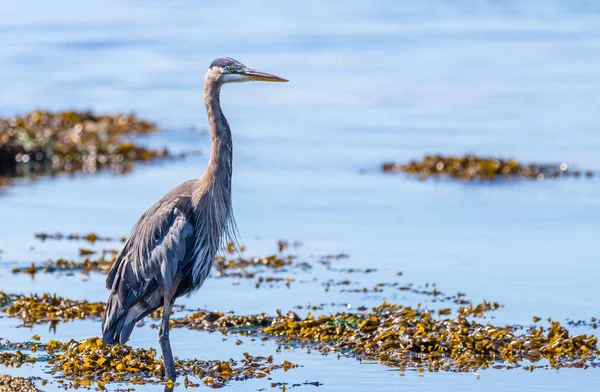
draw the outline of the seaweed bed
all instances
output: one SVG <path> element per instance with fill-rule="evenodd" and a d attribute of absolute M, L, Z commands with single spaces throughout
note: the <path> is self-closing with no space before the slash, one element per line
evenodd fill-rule
<path fill-rule="evenodd" d="M 413 160 L 408 163 L 384 163 L 381 168 L 383 172 L 400 172 L 414 174 L 424 179 L 431 177 L 447 176 L 451 178 L 469 181 L 476 180 L 492 181 L 502 179 L 507 180 L 519 178 L 533 180 L 543 180 L 548 178 L 593 176 L 593 172 L 576 170 L 571 169 L 567 163 L 553 164 L 524 164 L 512 159 L 505 159 L 490 157 L 482 157 L 472 154 L 461 156 L 427 155 L 420 161 Z"/>
<path fill-rule="evenodd" d="M 589 334 L 572 334 L 560 323 L 549 319 L 547 324 L 535 316 L 530 326 L 503 325 L 495 322 L 487 315 L 501 307 L 498 303 L 487 301 L 473 305 L 462 292 L 452 296 L 442 294 L 433 283 L 422 288 L 396 282 L 376 284 L 374 291 L 395 290 L 412 292 L 432 299 L 427 308 L 406 306 L 384 302 L 370 309 L 360 305 L 356 311 L 310 313 L 324 308 L 316 306 L 296 307 L 311 310 L 301 317 L 295 311 L 254 314 L 238 314 L 213 310 L 190 311 L 180 305 L 171 320 L 171 328 L 186 328 L 190 330 L 216 332 L 228 336 L 273 341 L 280 347 L 302 347 L 309 353 L 313 351 L 380 363 L 400 371 L 435 372 L 441 371 L 472 372 L 482 369 L 548 369 L 597 367 L 600 354 L 597 338 Z M 39 341 L 39 336 L 33 336 L 33 342 L 14 343 L 0 340 L 0 364 L 7 366 L 21 366 L 43 361 L 55 379 L 50 381 L 65 387 L 105 389 L 106 384 L 116 382 L 161 384 L 164 373 L 162 362 L 155 351 L 123 345 L 107 346 L 94 336 L 79 342 Z M 0 309 L 7 317 L 19 320 L 21 326 L 29 327 L 38 324 L 50 324 L 51 329 L 62 323 L 85 319 L 99 322 L 106 303 L 75 300 L 45 293 L 25 295 L 6 294 L 0 291 Z M 193 379 L 210 387 L 218 388 L 231 381 L 265 377 L 277 369 L 289 370 L 298 366 L 289 362 L 273 363 L 273 357 L 253 357 L 246 353 L 241 359 L 203 361 L 177 359 L 177 369 L 183 378 L 183 386 L 197 386 Z M 291 245 L 281 240 L 277 245 L 279 253 L 264 257 L 241 257 L 243 250 L 228 245 L 227 253 L 238 257 L 218 257 L 215 261 L 216 277 L 252 277 L 261 272 L 299 271 L 303 273 L 313 273 L 313 266 L 292 256 L 283 254 Z M 79 250 L 85 261 L 53 262 L 13 270 L 17 273 L 53 272 L 61 270 L 105 273 L 114 259 L 116 251 L 103 250 L 98 259 L 88 259 L 96 250 Z M 332 265 L 348 256 L 341 254 L 322 257 L 318 262 L 328 271 L 340 273 L 373 273 L 372 269 L 361 271 Z M 68 239 L 93 243 L 104 240 L 116 242 L 116 237 L 103 237 L 93 233 L 82 235 L 35 235 L 39 239 Z M 325 293 L 332 289 L 353 292 L 363 292 L 368 289 L 349 290 L 350 280 L 335 281 L 324 276 Z M 160 310 L 150 315 L 149 320 L 160 318 Z M 453 303 L 453 308 L 435 306 L 439 303 Z M 157 328 L 152 320 L 149 327 Z"/>
<path fill-rule="evenodd" d="M 96 115 L 90 112 L 76 112 L 72 111 L 56 112 L 35 111 L 28 114 L 10 119 L 0 118 L 0 185 L 7 185 L 13 177 L 26 177 L 33 178 L 40 175 L 52 175 L 57 173 L 82 171 L 92 173 L 103 167 L 120 173 L 129 171 L 135 161 L 149 161 L 170 156 L 166 149 L 151 149 L 139 146 L 126 138 L 133 136 L 154 133 L 156 129 L 155 125 L 132 115 Z"/>
<path fill-rule="evenodd" d="M 93 244 L 99 241 L 108 242 L 112 242 L 116 241 L 114 238 L 110 237 L 101 236 L 93 232 L 86 234 L 68 234 L 68 235 L 58 232 L 53 234 L 41 232 L 35 234 L 35 238 L 42 241 L 51 240 L 59 240 L 82 241 L 86 241 Z M 119 237 L 119 242 L 125 242 L 126 238 L 124 237 Z"/>
<path fill-rule="evenodd" d="M 107 383 L 116 382 L 126 382 L 134 385 L 147 384 L 165 384 L 170 387 L 179 385 L 170 380 L 163 382 L 164 370 L 162 359 L 156 357 L 156 351 L 152 349 L 133 348 L 127 345 L 106 345 L 97 337 L 92 337 L 79 342 L 74 341 L 62 342 L 51 340 L 46 343 L 20 344 L 5 342 L 3 349 L 20 348 L 16 353 L 4 352 L 0 355 L 0 362 L 5 366 L 20 366 L 26 363 L 34 363 L 38 360 L 32 356 L 24 354 L 20 350 L 27 349 L 33 352 L 45 351 L 47 356 L 39 360 L 48 363 L 49 371 L 58 378 L 56 382 L 67 388 L 96 388 L 104 390 Z M 264 377 L 277 369 L 289 370 L 298 366 L 287 361 L 277 364 L 273 363 L 273 357 L 252 356 L 244 352 L 244 358 L 237 361 L 232 359 L 224 361 L 220 360 L 205 361 L 195 360 L 176 360 L 177 371 L 184 375 L 183 382 L 185 387 L 199 386 L 189 380 L 189 376 L 199 377 L 204 384 L 213 388 L 219 388 L 229 381 L 237 381 Z"/>
<path fill-rule="evenodd" d="M 450 310 L 438 312 L 383 302 L 369 311 L 356 313 L 344 312 L 314 316 L 309 313 L 304 319 L 292 311 L 271 316 L 265 314 L 247 315 L 201 310 L 171 320 L 171 327 L 207 331 L 218 331 L 226 335 L 237 334 L 276 340 L 279 344 L 301 346 L 327 354 L 335 353 L 363 360 L 372 360 L 400 370 L 469 372 L 492 367 L 497 369 L 574 368 L 597 367 L 599 353 L 596 336 L 583 334 L 573 336 L 558 322 L 550 322 L 549 327 L 534 325 L 526 327 L 484 324 L 475 319 L 498 308 L 498 304 L 488 302 L 475 306 L 462 306 L 454 313 Z M 152 350 L 132 349 L 127 346 L 105 346 L 95 337 L 83 342 L 50 342 L 33 347 L 51 352 L 57 347 L 65 352 L 51 361 L 54 372 L 60 372 L 77 386 L 89 386 L 93 380 L 102 388 L 105 382 L 126 380 L 133 383 L 158 382 L 162 369 Z M 1 309 L 10 317 L 20 318 L 26 326 L 33 322 L 70 321 L 76 318 L 99 318 L 104 306 L 101 302 L 92 304 L 48 295 L 23 297 L 2 294 L 1 300 L 7 304 Z M 245 371 L 245 367 L 235 368 L 236 363 L 229 363 L 226 368 L 219 362 L 207 363 L 195 360 L 178 362 L 181 373 L 204 377 L 205 383 L 214 385 L 215 375 L 207 371 L 217 366 L 227 373 L 215 379 L 220 383 L 237 376 L 251 377 Z M 4 353 L 0 359 L 5 365 L 12 366 L 33 361 L 33 357 L 18 353 Z M 277 368 L 269 358 L 267 367 L 269 371 Z M 280 367 L 287 369 L 295 366 L 284 362 Z M 140 371 L 154 378 L 140 377 Z M 49 298 L 52 304 L 46 307 Z M 252 365 L 256 369 L 265 369 Z"/>
<path fill-rule="evenodd" d="M 40 390 L 30 381 L 20 377 L 13 377 L 9 375 L 0 375 L 0 392 L 40 392 Z"/>
<path fill-rule="evenodd" d="M 269 276 L 262 276 L 267 271 L 271 271 L 276 274 L 286 273 L 294 269 L 306 270 L 312 268 L 307 262 L 298 262 L 295 256 L 283 253 L 291 246 L 287 241 L 277 241 L 278 253 L 260 257 L 248 257 L 242 256 L 245 250 L 243 246 L 236 248 L 231 242 L 226 249 L 225 256 L 216 256 L 213 266 L 216 278 L 236 278 L 255 279 L 255 288 L 261 288 L 266 283 L 275 284 L 282 281 L 288 288 L 293 280 L 289 277 Z M 33 263 L 25 267 L 16 267 L 12 269 L 12 274 L 29 274 L 33 279 L 37 273 L 53 273 L 57 272 L 72 275 L 77 272 L 88 274 L 92 272 L 106 274 L 115 260 L 119 251 L 113 248 L 98 250 L 79 248 L 80 259 L 69 259 L 61 258 L 54 260 L 48 260 L 42 263 Z M 61 233 L 50 234 L 44 233 L 38 233 L 34 236 L 40 240 L 45 241 L 49 239 L 56 240 L 84 240 L 93 244 L 98 241 L 116 242 L 115 238 L 99 236 L 95 233 L 81 235 L 75 234 L 66 235 Z M 119 241 L 124 242 L 125 238 L 120 236 Z M 294 244 L 295 248 L 300 244 Z"/>

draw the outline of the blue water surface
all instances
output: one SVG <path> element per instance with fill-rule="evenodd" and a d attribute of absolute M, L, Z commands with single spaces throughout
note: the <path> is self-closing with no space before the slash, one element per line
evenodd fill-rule
<path fill-rule="evenodd" d="M 528 325 L 534 316 L 562 321 L 600 316 L 598 241 L 600 234 L 600 177 L 492 184 L 429 181 L 378 172 L 382 161 L 416 159 L 427 153 L 459 154 L 473 152 L 538 162 L 563 162 L 600 173 L 600 4 L 588 1 L 446 1 L 244 2 L 107 0 L 102 2 L 22 0 L 0 2 L 0 116 L 11 116 L 35 109 L 92 109 L 98 112 L 133 112 L 158 123 L 163 131 L 146 142 L 176 150 L 200 149 L 204 154 L 178 161 L 138 166 L 126 177 L 105 173 L 47 178 L 2 190 L 0 202 L 0 288 L 12 293 L 49 292 L 72 298 L 105 301 L 107 294 L 102 276 L 12 276 L 11 268 L 76 253 L 77 246 L 68 242 L 36 242 L 35 232 L 97 233 L 114 236 L 126 235 L 143 211 L 174 186 L 202 174 L 210 144 L 202 93 L 204 74 L 214 58 L 229 55 L 252 67 L 289 78 L 289 84 L 255 83 L 223 87 L 222 104 L 234 134 L 234 209 L 242 238 L 253 255 L 273 253 L 277 239 L 303 242 L 294 252 L 314 264 L 320 255 L 344 252 L 351 257 L 337 262 L 339 267 L 378 269 L 374 274 L 350 277 L 364 287 L 380 282 L 435 283 L 442 292 L 465 292 L 472 301 L 493 300 L 504 305 L 492 322 Z M 397 391 L 590 391 L 600 389 L 598 370 L 481 371 L 478 378 L 471 374 L 399 372 L 376 364 L 285 349 L 274 358 L 301 364 L 300 368 L 265 379 L 230 384 L 225 388 L 243 390 L 271 389 L 271 382 L 320 381 L 319 391 Z M 253 283 L 210 278 L 198 293 L 182 302 L 189 308 L 230 309 L 240 313 L 272 312 L 304 304 L 335 303 L 326 312 L 391 300 L 407 305 L 438 306 L 422 296 L 389 290 L 379 294 L 346 293 L 338 289 L 323 291 L 328 272 L 318 268 L 289 287 L 255 289 Z M 243 351 L 265 356 L 276 351 L 276 343 L 245 340 L 241 347 L 217 334 L 176 329 L 171 335 L 176 357 L 201 359 L 240 358 Z M 60 325 L 54 334 L 45 326 L 17 329 L 18 321 L 0 318 L 0 336 L 18 342 L 40 333 L 42 340 L 84 338 L 100 334 L 100 322 L 83 321 Z M 131 345 L 157 348 L 156 331 L 146 326 L 134 330 Z M 50 378 L 42 365 L 1 371 Z M 159 391 L 160 386 L 142 386 L 138 391 Z M 572 332 L 590 333 L 585 327 Z M 56 382 L 45 387 L 58 390 Z"/>

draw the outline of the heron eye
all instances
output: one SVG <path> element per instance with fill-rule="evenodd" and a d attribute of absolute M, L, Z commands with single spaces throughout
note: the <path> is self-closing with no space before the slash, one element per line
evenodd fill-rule
<path fill-rule="evenodd" d="M 228 66 L 227 69 L 227 71 L 231 73 L 232 72 L 234 71 L 234 68 L 230 66 Z"/>

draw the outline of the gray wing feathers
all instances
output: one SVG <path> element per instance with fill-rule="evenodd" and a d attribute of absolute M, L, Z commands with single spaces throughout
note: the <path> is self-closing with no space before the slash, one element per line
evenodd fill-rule
<path fill-rule="evenodd" d="M 128 260 L 131 265 L 134 279 L 138 281 L 147 281 L 155 278 L 165 291 L 172 287 L 173 280 L 177 272 L 187 260 L 185 255 L 189 252 L 188 243 L 194 234 L 194 228 L 185 212 L 176 207 L 166 218 L 164 214 L 159 214 L 155 222 L 148 228 L 144 228 L 147 233 L 142 232 L 140 244 L 133 247 L 131 256 Z M 151 226 L 159 227 L 157 231 L 157 229 Z"/>
<path fill-rule="evenodd" d="M 164 291 L 169 290 L 178 271 L 188 262 L 192 259 L 195 221 L 190 200 L 187 196 L 158 203 L 145 213 L 136 224 L 128 241 L 114 263 L 107 279 L 107 288 L 118 295 L 121 306 L 131 306 L 129 298 L 138 298 L 143 295 L 150 282 L 154 279 Z"/>
<path fill-rule="evenodd" d="M 107 343 L 126 342 L 136 322 L 162 305 L 164 293 L 176 289 L 174 280 L 183 272 L 187 263 L 193 263 L 195 250 L 195 218 L 190 197 L 170 193 L 148 210 L 135 225 L 129 238 L 110 271 L 106 281 L 107 287 L 111 292 L 103 319 L 103 340 Z"/>

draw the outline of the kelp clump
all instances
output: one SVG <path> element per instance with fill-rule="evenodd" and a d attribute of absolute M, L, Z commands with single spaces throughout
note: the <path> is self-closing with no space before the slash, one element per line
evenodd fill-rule
<path fill-rule="evenodd" d="M 214 262 L 215 275 L 219 277 L 254 278 L 258 272 L 263 273 L 268 270 L 276 272 L 286 272 L 292 267 L 307 269 L 312 267 L 306 262 L 300 263 L 296 262 L 297 257 L 292 255 L 272 254 L 264 257 L 224 257 L 220 255 L 216 256 Z M 36 273 L 45 273 L 64 272 L 70 274 L 76 272 L 87 274 L 91 272 L 108 273 L 118 254 L 119 249 L 103 249 L 99 251 L 84 248 L 80 248 L 79 253 L 82 258 L 78 260 L 60 258 L 55 260 L 48 260 L 40 264 L 33 263 L 28 266 L 12 268 L 12 273 L 17 274 L 26 273 L 34 277 Z M 115 237 L 102 237 L 92 233 L 82 235 L 74 234 L 67 235 L 60 233 L 51 234 L 47 233 L 37 233 L 35 237 L 43 241 L 50 239 L 55 240 L 84 240 L 93 244 L 98 241 L 115 242 Z M 228 255 L 240 254 L 246 250 L 242 247 L 237 248 L 231 243 L 226 246 Z M 285 281 L 287 285 L 291 279 L 268 277 L 257 280 L 257 286 L 264 281 Z M 287 243 L 280 240 L 277 244 L 281 252 L 286 249 Z M 120 236 L 119 241 L 124 242 L 125 238 Z M 90 256 L 98 254 L 95 258 Z"/>
<path fill-rule="evenodd" d="M 4 375 L 0 375 L 0 392 L 43 392 L 35 386 L 32 381 L 21 377 L 14 377 L 6 374 Z"/>
<path fill-rule="evenodd" d="M 61 373 L 68 379 L 76 379 L 78 384 L 84 386 L 90 386 L 92 381 L 98 382 L 101 388 L 106 382 L 121 381 L 131 375 L 130 383 L 143 383 L 145 377 L 155 375 L 159 377 L 162 370 L 162 363 L 157 359 L 155 350 L 134 349 L 125 345 L 117 345 L 111 346 L 103 344 L 101 339 L 94 337 L 81 342 L 72 341 L 65 343 L 50 341 L 48 347 L 52 350 L 64 350 L 64 352 L 48 361 L 52 366 L 53 373 Z"/>
<path fill-rule="evenodd" d="M 179 328 L 183 327 L 194 330 L 219 331 L 223 333 L 234 332 L 244 332 L 250 334 L 257 331 L 259 327 L 267 327 L 271 325 L 273 318 L 268 316 L 264 313 L 257 315 L 246 315 L 244 316 L 236 315 L 231 312 L 226 313 L 215 311 L 200 310 L 187 315 L 181 319 L 171 319 L 170 326 Z"/>
<path fill-rule="evenodd" d="M 39 324 L 51 324 L 51 328 L 56 328 L 57 323 L 66 322 L 70 322 L 75 320 L 94 319 L 100 319 L 107 305 L 103 302 L 90 302 L 86 300 L 75 300 L 58 296 L 54 294 L 45 293 L 41 295 L 7 295 L 0 291 L 0 310 L 6 313 L 7 317 L 20 319 L 22 326 L 31 326 Z M 162 314 L 162 309 L 160 308 L 146 316 L 151 319 L 160 319 Z M 173 308 L 172 312 L 184 310 L 184 306 L 176 304 Z"/>
<path fill-rule="evenodd" d="M 217 276 L 234 276 L 251 278 L 255 276 L 255 273 L 247 270 L 249 268 L 262 269 L 283 270 L 284 268 L 292 265 L 295 257 L 290 255 L 285 256 L 273 255 L 261 257 L 253 257 L 245 258 L 241 257 L 236 259 L 219 256 L 215 257 L 214 266 Z"/>
<path fill-rule="evenodd" d="M 59 374 L 72 381 L 74 387 L 85 386 L 89 387 L 93 383 L 102 389 L 106 383 L 126 381 L 132 384 L 158 384 L 164 377 L 164 368 L 163 363 L 154 349 L 133 348 L 126 345 L 105 345 L 97 336 L 80 342 L 73 341 L 66 343 L 53 342 L 55 347 L 65 351 L 56 357 L 49 360 L 54 374 Z M 177 372 L 185 376 L 184 381 L 185 386 L 199 386 L 189 382 L 188 375 L 194 376 L 202 379 L 203 383 L 214 388 L 219 388 L 229 381 L 265 377 L 277 368 L 286 370 L 298 366 L 286 361 L 280 364 L 273 363 L 273 357 L 254 357 L 244 352 L 244 358 L 238 361 L 231 359 L 227 361 L 217 360 L 208 361 L 175 359 Z"/>
<path fill-rule="evenodd" d="M 55 295 L 45 294 L 41 296 L 36 295 L 22 296 L 10 296 L 0 293 L 0 303 L 8 303 L 0 309 L 9 317 L 19 318 L 24 326 L 31 326 L 35 324 L 66 322 L 80 319 L 93 318 L 100 318 L 105 308 L 105 304 L 100 302 L 77 301 L 60 297 Z"/>
<path fill-rule="evenodd" d="M 103 250 L 100 256 L 96 258 L 85 257 L 83 260 L 71 260 L 62 258 L 55 260 L 50 260 L 38 265 L 34 263 L 26 267 L 17 267 L 12 269 L 12 274 L 21 274 L 26 273 L 34 277 L 37 272 L 44 273 L 64 272 L 68 274 L 71 274 L 75 272 L 80 272 L 83 274 L 88 274 L 91 272 L 107 273 L 116 259 L 115 250 Z"/>
<path fill-rule="evenodd" d="M 547 328 L 537 324 L 527 327 L 478 322 L 477 318 L 500 307 L 496 302 L 486 302 L 476 305 L 462 306 L 455 310 L 449 309 L 428 310 L 384 303 L 370 311 L 362 310 L 358 313 L 341 312 L 316 316 L 309 314 L 304 318 L 292 311 L 271 316 L 265 314 L 245 315 L 202 310 L 179 318 L 171 319 L 171 327 L 210 331 L 276 340 L 281 343 L 315 349 L 325 354 L 336 353 L 364 360 L 373 360 L 401 370 L 469 372 L 492 367 L 510 369 L 519 367 L 529 370 L 537 368 L 586 368 L 599 365 L 600 352 L 596 336 L 584 334 L 572 335 L 559 322 L 551 322 Z M 162 370 L 152 351 L 135 351 L 124 346 L 104 346 L 97 338 L 81 343 L 59 344 L 51 341 L 42 346 L 50 355 L 56 350 L 67 351 L 67 356 L 57 359 L 59 366 L 55 370 L 62 370 L 69 377 L 91 376 L 90 381 L 117 381 L 105 372 L 129 377 L 140 372 L 157 376 Z M 56 322 L 87 318 L 100 318 L 105 304 L 69 300 L 45 295 L 15 298 L 11 305 L 2 309 L 10 316 L 22 318 L 24 326 L 44 322 Z M 208 375 L 212 381 L 216 375 L 207 371 L 207 363 L 195 361 L 177 363 L 183 374 Z M 18 351 L 0 358 L 6 364 L 15 366 L 32 360 Z M 233 362 L 224 365 L 220 362 L 210 364 L 210 370 L 216 365 L 229 367 L 230 377 L 245 377 L 244 365 L 237 372 L 232 370 Z M 28 346 L 14 346 L 10 349 L 23 350 Z"/>
<path fill-rule="evenodd" d="M 599 354 L 596 336 L 581 334 L 573 336 L 559 322 L 553 322 L 546 328 L 539 326 L 525 327 L 484 324 L 473 320 L 500 307 L 498 303 L 486 301 L 480 304 L 459 307 L 454 318 L 451 309 L 432 311 L 385 303 L 368 312 L 356 313 L 340 313 L 316 316 L 310 314 L 303 318 L 291 311 L 286 314 L 279 312 L 275 317 L 264 314 L 254 315 L 235 315 L 231 313 L 200 311 L 171 321 L 171 326 L 200 330 L 217 331 L 228 334 L 235 333 L 244 335 L 270 337 L 286 344 L 306 346 L 326 354 L 338 353 L 364 360 L 374 360 L 401 370 L 455 371 L 466 372 L 489 367 L 512 369 L 520 366 L 529 370 L 548 367 L 557 369 L 566 367 L 585 368 L 598 365 L 597 361 Z"/>
<path fill-rule="evenodd" d="M 524 164 L 512 159 L 505 159 L 490 157 L 482 157 L 472 154 L 461 156 L 426 155 L 421 161 L 414 160 L 407 163 L 383 163 L 382 172 L 401 172 L 418 175 L 423 178 L 428 178 L 434 176 L 447 176 L 451 178 L 470 181 L 475 180 L 491 181 L 501 179 L 509 180 L 515 178 L 535 180 L 543 180 L 547 178 L 593 176 L 591 171 L 584 172 L 571 169 L 567 163 L 553 164 Z"/>
<path fill-rule="evenodd" d="M 86 241 L 92 244 L 96 243 L 98 241 L 112 242 L 117 241 L 115 238 L 106 236 L 101 236 L 93 232 L 86 234 L 65 234 L 58 232 L 53 234 L 49 233 L 41 232 L 39 233 L 35 233 L 35 238 L 42 241 L 51 240 L 64 240 L 62 239 L 73 241 Z M 126 238 L 124 237 L 119 237 L 118 241 L 125 242 Z"/>
<path fill-rule="evenodd" d="M 583 334 L 570 336 L 568 331 L 557 322 L 553 322 L 549 328 L 535 327 L 522 331 L 517 327 L 481 324 L 460 314 L 454 318 L 436 318 L 433 312 L 384 303 L 368 313 L 351 314 L 341 313 L 316 317 L 309 315 L 303 320 L 293 313 L 273 319 L 271 326 L 262 329 L 263 333 L 277 336 L 287 342 L 303 342 L 325 353 L 337 352 L 367 360 L 375 360 L 402 370 L 411 369 L 434 371 L 474 371 L 480 368 L 510 368 L 523 366 L 531 371 L 535 367 L 549 367 L 553 368 L 574 367 L 586 368 L 595 364 L 599 354 L 596 336 Z M 523 365 L 524 361 L 534 363 L 545 360 L 541 365 Z"/>
<path fill-rule="evenodd" d="M 148 161 L 170 155 L 166 149 L 151 149 L 139 146 L 125 139 L 129 136 L 153 133 L 156 129 L 155 125 L 132 115 L 96 115 L 90 112 L 76 112 L 72 111 L 58 112 L 35 111 L 28 114 L 10 119 L 0 118 L 0 176 L 5 178 L 80 171 L 92 172 L 105 167 L 117 172 L 129 171 L 134 161 Z"/>
<path fill-rule="evenodd" d="M 0 362 L 3 366 L 12 367 L 19 367 L 23 364 L 28 363 L 35 363 L 35 359 L 25 354 L 22 351 L 18 350 L 15 352 L 0 352 Z"/>

